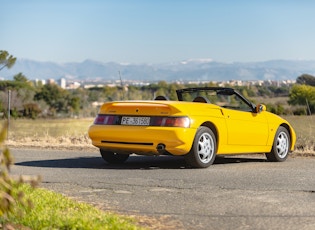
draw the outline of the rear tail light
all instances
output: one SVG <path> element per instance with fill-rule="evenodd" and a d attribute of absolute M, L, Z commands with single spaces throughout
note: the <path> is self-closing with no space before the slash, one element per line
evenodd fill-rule
<path fill-rule="evenodd" d="M 190 125 L 190 119 L 187 117 L 154 117 L 151 122 L 151 125 L 154 126 L 171 127 L 181 127 L 188 128 Z"/>
<path fill-rule="evenodd" d="M 117 116 L 111 115 L 103 115 L 99 114 L 96 118 L 94 122 L 94 124 L 110 125 L 112 125 L 116 124 L 117 118 Z"/>

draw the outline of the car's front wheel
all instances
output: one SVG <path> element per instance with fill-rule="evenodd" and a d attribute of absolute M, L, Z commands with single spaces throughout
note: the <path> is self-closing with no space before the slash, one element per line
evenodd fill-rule
<path fill-rule="evenodd" d="M 100 152 L 103 159 L 107 162 L 113 164 L 118 164 L 123 163 L 129 158 L 129 154 L 121 154 L 110 151 L 105 151 L 107 150 L 100 149 Z"/>
<path fill-rule="evenodd" d="M 194 167 L 201 168 L 205 168 L 210 166 L 214 162 L 216 155 L 216 138 L 213 132 L 210 128 L 202 126 L 197 131 L 191 150 L 185 157 L 186 162 L 190 165 Z"/>
<path fill-rule="evenodd" d="M 275 136 L 274 141 L 271 152 L 266 154 L 268 161 L 279 162 L 285 161 L 287 158 L 289 153 L 290 145 L 290 136 L 286 128 L 280 126 L 277 131 Z"/>

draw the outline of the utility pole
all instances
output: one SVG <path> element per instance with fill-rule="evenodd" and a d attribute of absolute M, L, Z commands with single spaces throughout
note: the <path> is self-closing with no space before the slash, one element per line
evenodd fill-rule
<path fill-rule="evenodd" d="M 119 73 L 121 87 L 122 93 L 122 99 L 120 100 L 124 100 L 125 99 L 124 96 L 125 98 L 124 91 L 124 87 L 120 72 L 121 71 L 118 71 Z"/>

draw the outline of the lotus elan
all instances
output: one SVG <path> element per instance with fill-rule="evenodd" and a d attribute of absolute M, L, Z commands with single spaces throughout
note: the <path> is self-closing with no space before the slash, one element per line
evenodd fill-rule
<path fill-rule="evenodd" d="M 163 96 L 159 96 L 152 100 L 139 100 L 106 102 L 102 105 L 98 114 L 88 132 L 94 146 L 99 147 L 102 158 L 109 163 L 122 163 L 126 161 L 130 154 L 149 155 L 166 155 L 183 156 L 190 166 L 198 168 L 206 168 L 214 162 L 216 155 L 239 154 L 252 154 L 263 153 L 269 161 L 281 162 L 286 160 L 289 153 L 294 150 L 296 135 L 292 126 L 284 119 L 267 111 L 264 104 L 254 104 L 235 90 L 231 88 L 215 87 L 182 88 L 176 91 L 178 100 L 172 101 Z"/>

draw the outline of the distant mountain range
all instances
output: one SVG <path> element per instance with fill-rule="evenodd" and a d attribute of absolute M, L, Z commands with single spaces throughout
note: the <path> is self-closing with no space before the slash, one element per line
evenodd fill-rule
<path fill-rule="evenodd" d="M 42 62 L 24 59 L 18 59 L 13 67 L 10 70 L 4 69 L 0 72 L 0 79 L 4 79 L 11 80 L 15 74 L 22 73 L 30 80 L 39 79 L 56 79 L 65 78 L 69 80 L 92 81 L 98 81 L 119 80 L 121 75 L 122 80 L 159 81 L 159 80 L 172 81 L 180 80 L 184 81 L 216 81 L 239 80 L 293 80 L 304 73 L 315 75 L 315 61 L 291 60 L 274 60 L 262 62 L 241 62 L 227 63 L 217 62 L 210 59 L 194 59 L 175 63 L 153 64 L 121 64 L 112 62 L 104 63 L 92 60 L 88 60 L 78 63 L 66 63 Z"/>

